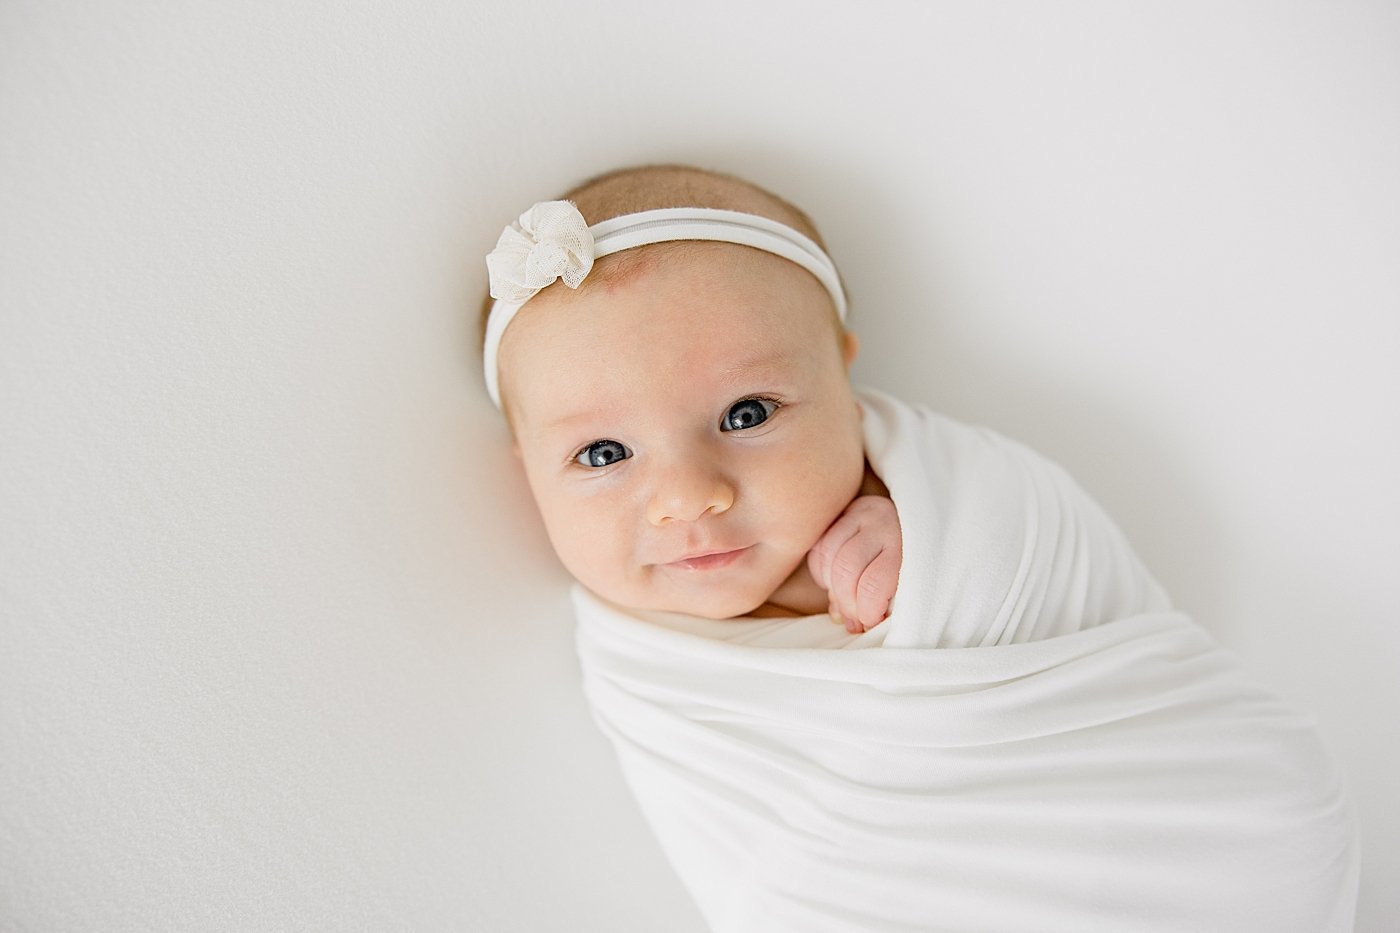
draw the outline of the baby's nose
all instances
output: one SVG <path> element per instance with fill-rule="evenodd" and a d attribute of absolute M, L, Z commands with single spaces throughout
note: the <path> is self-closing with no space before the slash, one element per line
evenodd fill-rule
<path fill-rule="evenodd" d="M 656 526 L 671 521 L 694 521 L 706 514 L 722 514 L 732 507 L 735 498 L 733 486 L 721 471 L 708 464 L 687 464 L 664 467 L 657 478 L 648 508 L 648 520 Z"/>

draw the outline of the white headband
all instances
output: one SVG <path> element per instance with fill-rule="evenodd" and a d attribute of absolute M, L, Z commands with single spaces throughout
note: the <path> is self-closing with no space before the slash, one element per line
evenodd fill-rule
<path fill-rule="evenodd" d="M 702 240 L 728 242 L 757 248 L 789 260 L 810 271 L 829 291 L 841 322 L 846 318 L 845 298 L 834 263 L 814 241 L 791 227 L 764 217 L 741 212 L 701 208 L 660 209 L 618 216 L 589 227 L 573 203 L 566 201 L 538 202 L 504 230 L 495 248 L 487 257 L 491 296 L 496 299 L 489 314 L 483 351 L 486 386 L 493 402 L 500 408 L 499 379 L 497 355 L 502 335 L 519 310 L 536 293 L 559 278 L 570 288 L 577 288 L 587 276 L 595 260 L 614 253 L 654 243 L 685 240 Z"/>

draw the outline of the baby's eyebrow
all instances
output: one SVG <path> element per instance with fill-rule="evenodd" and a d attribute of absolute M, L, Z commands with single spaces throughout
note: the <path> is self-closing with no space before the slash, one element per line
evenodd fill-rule
<path fill-rule="evenodd" d="M 719 380 L 726 384 L 733 384 L 752 379 L 756 376 L 767 376 L 789 368 L 793 355 L 782 350 L 769 353 L 761 354 L 725 364 L 718 372 Z M 566 412 L 542 424 L 542 433 L 549 433 L 567 430 L 578 423 L 593 420 L 608 414 L 597 408 L 583 408 Z"/>
<path fill-rule="evenodd" d="M 547 433 L 567 428 L 576 423 L 596 417 L 598 413 L 595 409 L 582 409 L 573 411 L 551 420 L 544 425 L 544 429 Z"/>
<path fill-rule="evenodd" d="M 733 382 L 752 375 L 756 372 L 766 372 L 787 367 L 791 361 L 790 353 L 780 351 L 749 358 L 725 365 L 721 373 L 722 377 L 727 381 Z"/>

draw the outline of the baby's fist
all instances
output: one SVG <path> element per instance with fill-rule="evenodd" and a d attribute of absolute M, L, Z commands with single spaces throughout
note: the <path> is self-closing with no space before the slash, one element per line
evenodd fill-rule
<path fill-rule="evenodd" d="M 865 495 L 856 498 L 827 530 L 808 554 L 808 568 L 815 582 L 828 592 L 831 616 L 853 633 L 869 630 L 886 618 L 895 589 L 902 560 L 902 536 L 894 503 L 885 496 Z"/>

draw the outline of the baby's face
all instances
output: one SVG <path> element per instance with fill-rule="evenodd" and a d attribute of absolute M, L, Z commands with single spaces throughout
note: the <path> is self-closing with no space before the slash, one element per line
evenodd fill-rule
<path fill-rule="evenodd" d="M 807 551 L 860 490 L 864 463 L 859 411 L 846 375 L 855 342 L 839 339 L 826 290 L 805 270 L 779 257 L 734 244 L 689 244 L 682 250 L 638 257 L 646 266 L 617 284 L 590 282 L 576 293 L 555 284 L 525 305 L 507 332 L 501 348 L 502 380 L 527 478 L 555 550 L 569 571 L 593 592 L 624 606 L 722 618 L 746 614 L 763 604 L 804 562 Z"/>

